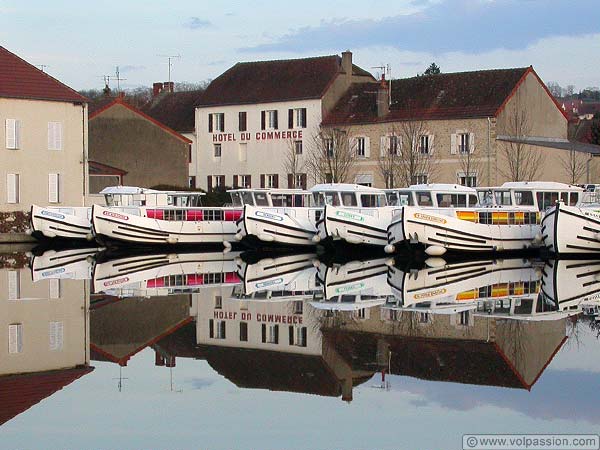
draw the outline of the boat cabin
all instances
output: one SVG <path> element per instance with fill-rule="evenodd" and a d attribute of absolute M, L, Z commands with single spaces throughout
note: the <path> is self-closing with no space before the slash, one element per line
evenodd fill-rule
<path fill-rule="evenodd" d="M 316 185 L 310 189 L 313 197 L 314 205 L 318 207 L 322 207 L 326 205 L 362 208 L 373 208 L 386 206 L 387 204 L 385 193 L 383 190 L 355 184 L 334 183 L 330 184 L 320 184 Z"/>
<path fill-rule="evenodd" d="M 200 198 L 206 194 L 201 192 L 181 191 L 162 191 L 130 186 L 114 186 L 105 188 L 99 193 L 105 196 L 106 205 L 110 207 L 172 206 L 179 207 L 195 207 L 203 205 Z"/>
<path fill-rule="evenodd" d="M 477 191 L 473 188 L 455 184 L 421 184 L 402 189 L 385 189 L 388 204 L 392 206 L 416 206 L 436 208 L 469 207 L 474 207 L 478 205 L 478 200 Z"/>
<path fill-rule="evenodd" d="M 273 207 L 304 207 L 311 206 L 311 193 L 300 189 L 268 189 L 264 188 L 256 189 L 243 188 L 227 191 L 231 196 L 233 207 L 241 207 L 247 204 L 252 206 Z"/>
<path fill-rule="evenodd" d="M 477 188 L 479 200 L 481 206 L 535 207 L 539 211 L 543 211 L 552 206 L 559 200 L 568 205 L 575 205 L 583 200 L 583 189 L 573 185 L 555 182 L 506 182 L 502 186 L 498 187 Z"/>

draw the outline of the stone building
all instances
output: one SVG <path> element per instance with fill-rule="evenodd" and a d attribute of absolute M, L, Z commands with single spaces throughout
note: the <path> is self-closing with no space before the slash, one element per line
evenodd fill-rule
<path fill-rule="evenodd" d="M 430 182 L 456 183 L 471 185 L 497 185 L 515 178 L 572 182 L 562 161 L 568 159 L 567 116 L 532 67 L 518 68 L 430 75 L 404 79 L 356 84 L 352 86 L 323 120 L 323 127 L 343 130 L 348 134 L 356 159 L 349 181 L 381 187 Z M 575 181 L 583 182 L 593 176 L 594 169 L 589 154 L 576 152 L 583 168 Z M 395 160 L 406 160 L 411 153 L 417 154 L 411 173 L 402 163 L 397 168 Z M 520 170 L 514 168 L 517 151 L 535 162 L 527 167 L 525 162 L 519 160 Z M 525 145 L 514 141 L 526 140 L 537 145 Z M 558 142 L 564 149 L 548 148 Z"/>

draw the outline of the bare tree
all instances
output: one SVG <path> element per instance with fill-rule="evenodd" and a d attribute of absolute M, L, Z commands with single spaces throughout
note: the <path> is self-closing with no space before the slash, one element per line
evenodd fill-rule
<path fill-rule="evenodd" d="M 302 155 L 303 151 L 302 145 L 302 141 L 296 141 L 291 139 L 286 142 L 287 147 L 285 157 L 283 161 L 283 171 L 288 175 L 291 185 L 288 181 L 289 188 L 295 188 L 301 186 L 296 186 L 297 182 L 298 176 L 303 174 L 305 170 L 305 163 Z"/>
<path fill-rule="evenodd" d="M 430 182 L 434 174 L 435 164 L 437 157 L 433 137 L 428 132 L 425 122 L 419 120 L 403 121 L 398 126 L 391 126 L 380 144 L 380 155 L 378 161 L 379 172 L 386 181 L 386 187 L 390 188 L 400 186 L 407 186 L 425 181 Z"/>
<path fill-rule="evenodd" d="M 505 170 L 500 170 L 501 174 L 511 181 L 528 181 L 533 180 L 540 171 L 542 167 L 543 157 L 542 153 L 533 149 L 529 145 L 522 142 L 505 142 L 500 147 L 500 153 L 504 158 L 506 162 L 506 166 Z M 528 113 L 521 105 L 519 94 L 515 98 L 516 104 L 512 109 L 507 112 L 506 134 L 518 141 L 529 136 L 531 131 L 531 126 Z"/>
<path fill-rule="evenodd" d="M 575 150 L 572 145 L 566 154 L 560 157 L 560 162 L 565 173 L 569 178 L 569 182 L 572 184 L 577 184 L 587 171 L 588 157 L 586 153 Z"/>
<path fill-rule="evenodd" d="M 483 166 L 484 166 L 481 153 L 476 143 L 472 134 L 469 134 L 469 141 L 466 145 L 466 148 L 459 148 L 457 152 L 459 159 L 459 163 L 461 170 L 464 174 L 465 178 L 465 182 L 464 184 L 470 187 L 476 187 L 478 180 L 475 174 L 480 174 L 483 170 Z"/>
<path fill-rule="evenodd" d="M 341 183 L 348 182 L 351 171 L 356 162 L 355 140 L 349 138 L 349 130 L 345 130 L 337 128 L 320 128 L 318 132 L 314 133 L 309 140 L 309 145 L 305 164 L 308 172 L 316 183 L 328 182 L 337 183 Z"/>

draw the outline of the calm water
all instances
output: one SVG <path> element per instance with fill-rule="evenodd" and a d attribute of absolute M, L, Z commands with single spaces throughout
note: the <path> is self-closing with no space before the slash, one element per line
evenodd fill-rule
<path fill-rule="evenodd" d="M 314 253 L 265 257 L 236 253 L 204 253 L 117 255 L 87 249 L 30 254 L 1 254 L 0 367 L 0 448 L 120 448 L 303 449 L 307 448 L 398 449 L 461 449 L 463 433 L 597 433 L 600 428 L 600 324 L 591 313 L 600 287 L 595 261 L 541 261 L 517 259 L 450 262 L 435 259 L 419 266 L 383 259 L 325 264 Z"/>

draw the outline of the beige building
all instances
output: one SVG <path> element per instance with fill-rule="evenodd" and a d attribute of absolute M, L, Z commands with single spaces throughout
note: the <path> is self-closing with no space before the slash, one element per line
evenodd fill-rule
<path fill-rule="evenodd" d="M 347 181 L 382 187 L 428 182 L 455 183 L 477 186 L 495 185 L 514 180 L 540 180 L 582 183 L 596 178 L 596 167 L 589 154 L 574 152 L 578 167 L 576 177 L 566 167 L 571 151 L 545 147 L 556 142 L 567 148 L 567 117 L 532 67 L 520 68 L 430 75 L 411 78 L 353 85 L 323 121 L 324 127 L 344 130 L 350 138 L 350 149 L 357 155 Z M 508 142 L 516 138 L 540 145 L 527 145 Z"/>
<path fill-rule="evenodd" d="M 0 144 L 1 151 L 0 190 L 0 212 L 15 211 L 29 211 L 32 204 L 82 206 L 86 192 L 87 150 L 87 99 L 73 90 L 0 46 Z"/>

